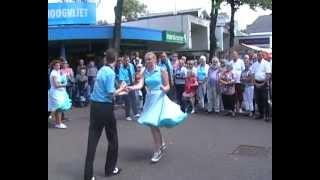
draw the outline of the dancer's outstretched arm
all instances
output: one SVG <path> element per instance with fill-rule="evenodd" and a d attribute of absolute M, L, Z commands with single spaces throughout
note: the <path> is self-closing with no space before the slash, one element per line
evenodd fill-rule
<path fill-rule="evenodd" d="M 139 79 L 138 83 L 134 84 L 136 85 L 128 86 L 126 87 L 128 91 L 137 90 L 139 90 L 143 88 L 144 84 L 144 77 L 142 73 L 142 77 Z"/>

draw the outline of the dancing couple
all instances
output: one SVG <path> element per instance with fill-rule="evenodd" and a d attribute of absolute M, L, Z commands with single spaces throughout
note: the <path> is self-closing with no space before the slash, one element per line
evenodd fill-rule
<path fill-rule="evenodd" d="M 142 78 L 135 85 L 127 86 L 123 84 L 116 90 L 114 86 L 115 82 L 115 74 L 113 70 L 117 54 L 114 49 L 108 49 L 105 54 L 106 56 L 106 64 L 98 71 L 91 98 L 90 120 L 88 142 L 84 178 L 86 180 L 95 180 L 93 172 L 94 159 L 97 145 L 104 127 L 108 141 L 108 148 L 105 167 L 105 176 L 109 177 L 120 174 L 121 168 L 116 167 L 118 155 L 118 141 L 116 121 L 113 110 L 113 100 L 115 96 L 127 94 L 128 92 L 141 89 L 145 83 L 147 90 L 146 100 L 141 115 L 137 121 L 141 124 L 150 127 L 154 142 L 154 152 L 150 162 L 157 163 L 163 155 L 163 152 L 166 148 L 166 144 L 163 140 L 160 129 L 161 127 L 172 128 L 183 122 L 188 116 L 180 110 L 180 106 L 171 101 L 166 94 L 170 89 L 168 74 L 167 70 L 157 65 L 157 60 L 156 56 L 153 52 L 149 52 L 145 55 L 146 69 L 142 74 Z"/>

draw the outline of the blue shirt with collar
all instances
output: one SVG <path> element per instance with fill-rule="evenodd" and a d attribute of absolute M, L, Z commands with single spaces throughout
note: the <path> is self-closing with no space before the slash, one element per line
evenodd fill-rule
<path fill-rule="evenodd" d="M 113 69 L 111 67 L 107 66 L 104 66 L 100 68 L 97 74 L 96 80 L 94 86 L 93 91 L 91 95 L 91 100 L 97 102 L 107 102 L 112 103 L 113 101 L 113 94 L 115 90 L 115 73 Z"/>
<path fill-rule="evenodd" d="M 163 69 L 167 70 L 169 72 L 170 72 L 171 79 L 173 79 L 173 67 L 170 60 L 168 59 L 166 59 L 166 63 L 167 63 L 169 67 L 169 71 L 167 69 L 167 68 L 165 64 L 161 62 L 161 59 L 159 62 L 158 66 L 160 66 L 162 70 Z"/>
<path fill-rule="evenodd" d="M 132 63 L 128 63 L 128 66 L 126 67 L 125 68 L 123 64 L 122 64 L 119 70 L 119 80 L 122 81 L 126 81 L 124 82 L 128 85 L 130 85 L 130 82 L 128 69 L 129 67 L 130 69 L 132 81 L 133 83 L 135 79 L 135 72 L 134 67 Z"/>

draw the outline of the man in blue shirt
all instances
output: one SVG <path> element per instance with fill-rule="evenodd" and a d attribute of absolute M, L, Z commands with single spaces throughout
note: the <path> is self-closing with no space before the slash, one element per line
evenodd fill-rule
<path fill-rule="evenodd" d="M 120 68 L 119 73 L 119 77 L 120 83 L 124 83 L 129 86 L 133 85 L 133 84 L 135 80 L 135 72 L 133 64 L 130 63 L 130 59 L 129 56 L 125 55 L 123 59 L 123 63 Z M 128 94 L 123 96 L 125 103 L 125 107 L 126 119 L 129 121 L 133 119 L 130 116 L 130 110 L 131 108 L 136 118 L 138 118 L 140 115 L 139 116 L 137 106 L 136 99 L 136 92 L 134 91 L 130 91 Z"/>
<path fill-rule="evenodd" d="M 85 164 L 84 180 L 94 180 L 93 171 L 94 159 L 96 150 L 103 128 L 105 128 L 106 134 L 108 141 L 108 149 L 105 167 L 105 176 L 111 176 L 116 175 L 120 173 L 121 169 L 116 167 L 118 155 L 118 141 L 116 121 L 113 110 L 113 99 L 115 95 L 118 95 L 125 92 L 126 87 L 122 85 L 117 91 L 115 88 L 115 73 L 113 69 L 115 63 L 116 57 L 116 51 L 112 49 L 108 49 L 106 52 L 106 64 L 99 69 L 91 96 L 90 122 L 88 139 L 87 152 Z"/>
<path fill-rule="evenodd" d="M 172 65 L 170 61 L 167 57 L 167 54 L 164 52 L 162 52 L 160 56 L 160 61 L 158 65 L 162 68 L 167 70 L 169 78 L 169 81 L 170 89 L 167 93 L 167 95 L 173 102 L 174 100 L 174 92 L 175 92 L 174 88 L 173 84 L 174 86 L 173 79 L 173 69 Z"/>

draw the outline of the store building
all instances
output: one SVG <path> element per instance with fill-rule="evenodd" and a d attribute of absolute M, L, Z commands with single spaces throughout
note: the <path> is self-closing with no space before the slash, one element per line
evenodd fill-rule
<path fill-rule="evenodd" d="M 267 15 L 263 16 L 259 16 L 251 25 L 248 25 L 246 30 L 244 31 L 247 33 L 236 37 L 236 43 L 234 44 L 239 44 L 243 43 L 244 44 L 257 46 L 263 48 L 272 48 L 272 15 Z"/>
<path fill-rule="evenodd" d="M 96 25 L 96 7 L 95 3 L 48 3 L 48 49 L 49 59 L 56 58 L 62 56 L 66 57 L 74 63 L 78 58 L 88 59 L 97 57 L 102 55 L 104 50 L 111 46 L 110 45 L 113 37 L 113 25 Z M 120 48 L 122 52 L 128 52 L 137 50 L 142 51 L 158 50 L 169 51 L 182 47 L 186 42 L 184 33 L 172 31 L 154 29 L 150 28 L 130 27 L 122 26 L 121 33 L 121 39 Z"/>
<path fill-rule="evenodd" d="M 138 18 L 137 20 L 123 23 L 124 26 L 150 28 L 161 30 L 167 30 L 180 32 L 186 34 L 186 42 L 184 46 L 178 47 L 175 51 L 187 53 L 190 53 L 194 55 L 198 55 L 209 52 L 210 42 L 210 18 L 207 12 L 204 9 L 198 8 L 197 9 L 181 10 L 182 11 L 173 12 L 157 13 L 149 14 L 143 17 Z M 229 34 L 228 29 L 226 29 L 229 18 L 226 14 L 219 14 L 217 21 L 216 32 L 218 50 L 222 51 L 228 48 Z"/>

